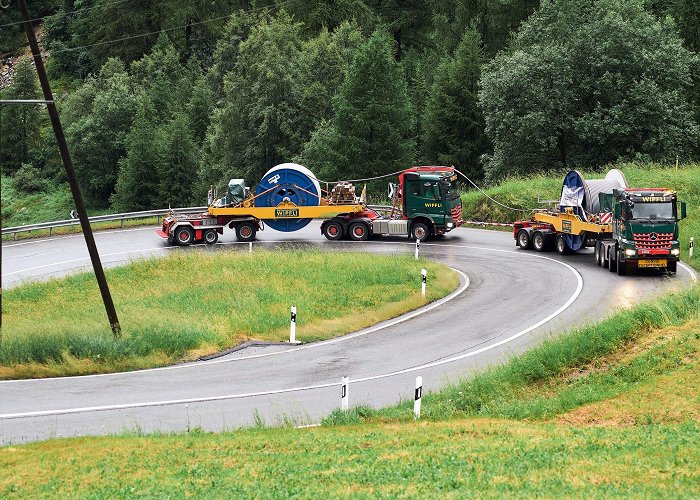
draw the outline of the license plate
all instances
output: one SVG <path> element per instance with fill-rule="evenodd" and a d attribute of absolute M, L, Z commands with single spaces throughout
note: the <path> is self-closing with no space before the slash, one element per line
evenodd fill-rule
<path fill-rule="evenodd" d="M 644 260 L 638 260 L 638 267 L 641 268 L 667 267 L 667 259 L 646 259 Z"/>

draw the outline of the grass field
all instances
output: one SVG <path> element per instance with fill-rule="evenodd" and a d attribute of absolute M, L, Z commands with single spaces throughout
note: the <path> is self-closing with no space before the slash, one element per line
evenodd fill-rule
<path fill-rule="evenodd" d="M 123 330 L 122 339 L 115 340 L 110 331 L 94 277 L 89 273 L 14 288 L 4 293 L 2 341 L 0 345 L 0 378 L 35 377 L 93 373 L 144 368 L 186 360 L 234 346 L 247 340 L 280 341 L 289 340 L 289 306 L 297 305 L 297 339 L 307 343 L 350 332 L 395 316 L 443 296 L 454 289 L 460 281 L 456 273 L 439 264 L 406 256 L 381 256 L 357 253 L 319 253 L 303 251 L 239 253 L 194 251 L 172 255 L 168 258 L 139 261 L 106 272 Z M 426 267 L 431 278 L 426 299 L 420 295 L 420 269 Z"/>

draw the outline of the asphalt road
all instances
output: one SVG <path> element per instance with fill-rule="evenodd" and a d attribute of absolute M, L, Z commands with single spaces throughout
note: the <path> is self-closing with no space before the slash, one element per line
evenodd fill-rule
<path fill-rule="evenodd" d="M 454 294 L 409 316 L 331 341 L 298 346 L 253 347 L 210 361 L 121 374 L 20 381 L 0 381 L 0 445 L 55 437 L 123 432 L 182 431 L 196 427 L 208 430 L 232 429 L 262 421 L 271 425 L 290 422 L 299 425 L 314 423 L 340 406 L 340 377 L 350 377 L 349 404 L 384 406 L 412 396 L 416 376 L 422 375 L 425 391 L 436 389 L 523 351 L 564 330 L 599 319 L 618 309 L 668 289 L 686 286 L 695 274 L 683 266 L 674 278 L 660 273 L 619 277 L 597 267 L 591 254 L 562 256 L 517 250 L 510 233 L 457 229 L 439 241 L 421 244 L 421 254 L 446 264 L 463 273 L 462 284 Z M 3 285 L 6 289 L 21 284 L 90 268 L 82 235 L 3 244 Z M 215 247 L 171 248 L 149 228 L 96 233 L 97 243 L 106 268 L 134 259 L 180 251 L 248 251 L 248 246 L 236 243 L 232 232 L 225 234 Z M 300 232 L 286 234 L 269 230 L 259 233 L 254 248 L 284 248 L 311 246 L 329 251 L 348 249 L 395 254 L 414 252 L 414 245 L 404 238 L 388 238 L 362 243 L 330 243 L 320 236 L 316 221 Z"/>

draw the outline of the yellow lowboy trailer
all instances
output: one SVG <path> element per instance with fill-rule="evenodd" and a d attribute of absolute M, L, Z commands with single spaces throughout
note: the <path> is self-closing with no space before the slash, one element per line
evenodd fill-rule
<path fill-rule="evenodd" d="M 261 220 L 270 220 L 290 218 L 298 219 L 317 218 L 327 218 L 335 216 L 342 213 L 354 213 L 361 212 L 365 207 L 361 204 L 335 205 L 324 204 L 317 206 L 298 206 L 291 202 L 283 202 L 278 205 L 273 207 L 248 207 L 244 206 L 228 207 L 219 207 L 209 206 L 208 213 L 213 216 L 226 216 L 249 217 L 255 218 Z M 321 200 L 323 204 L 326 200 Z"/>
<path fill-rule="evenodd" d="M 546 212 L 535 212 L 534 217 L 535 221 L 552 226 L 556 232 L 576 235 L 581 236 L 586 232 L 600 234 L 613 232 L 611 224 L 603 224 L 592 222 L 588 222 L 581 219 L 578 215 L 571 212 L 548 213 Z"/>

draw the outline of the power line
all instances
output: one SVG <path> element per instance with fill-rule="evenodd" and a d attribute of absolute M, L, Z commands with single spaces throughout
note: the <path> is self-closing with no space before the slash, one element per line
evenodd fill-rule
<path fill-rule="evenodd" d="M 115 1 L 78 9 L 70 11 L 64 12 L 65 15 L 70 15 L 87 12 L 95 9 L 107 7 L 118 4 L 124 3 L 131 0 L 115 0 Z M 58 14 L 58 11 L 56 14 L 52 14 L 44 16 L 27 20 L 32 23 L 40 21 Z M 0 27 L 8 27 L 22 24 L 22 20 L 14 22 L 3 24 Z M 7 0 L 9 7 L 9 0 Z"/>

